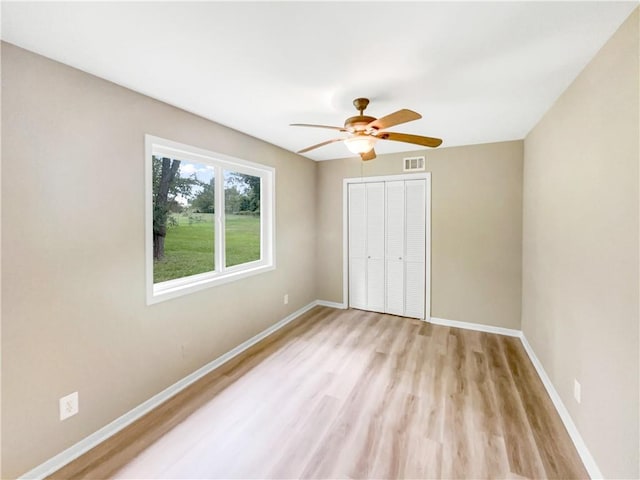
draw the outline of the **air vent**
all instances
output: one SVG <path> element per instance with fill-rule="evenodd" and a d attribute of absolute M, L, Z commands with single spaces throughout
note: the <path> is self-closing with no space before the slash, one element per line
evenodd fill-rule
<path fill-rule="evenodd" d="M 404 163 L 404 167 L 403 169 L 405 172 L 410 171 L 425 171 L 425 157 L 423 156 L 421 157 L 407 157 L 403 159 Z"/>

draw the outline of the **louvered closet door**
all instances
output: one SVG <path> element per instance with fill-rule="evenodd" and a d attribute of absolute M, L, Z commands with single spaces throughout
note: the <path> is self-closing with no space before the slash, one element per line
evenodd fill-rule
<path fill-rule="evenodd" d="M 389 181 L 348 184 L 348 224 L 349 288 L 349 306 L 356 308 L 424 319 L 425 312 L 426 256 L 425 252 L 426 242 L 426 180 Z"/>
<path fill-rule="evenodd" d="M 405 259 L 405 316 L 420 318 L 424 318 L 425 312 L 425 279 L 426 273 L 425 269 L 426 231 L 426 209 L 425 205 L 426 187 L 426 180 L 407 180 L 405 184 L 405 220 L 406 224 Z"/>
<path fill-rule="evenodd" d="M 367 309 L 367 277 L 366 273 L 367 267 L 366 238 L 366 184 L 349 184 L 348 199 L 349 204 L 348 213 L 348 220 L 349 272 L 349 305 L 354 308 Z"/>
<path fill-rule="evenodd" d="M 366 183 L 366 239 L 367 261 L 367 309 L 373 311 L 384 312 L 385 306 L 385 182 L 380 182 Z"/>
<path fill-rule="evenodd" d="M 385 312 L 396 315 L 405 315 L 405 275 L 404 271 L 405 239 L 405 181 L 392 181 L 386 183 L 386 283 L 386 299 Z"/>

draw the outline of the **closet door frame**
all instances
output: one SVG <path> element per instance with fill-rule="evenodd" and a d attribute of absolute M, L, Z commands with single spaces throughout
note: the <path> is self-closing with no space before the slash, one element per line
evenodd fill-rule
<path fill-rule="evenodd" d="M 431 172 L 426 173 L 406 174 L 380 176 L 345 178 L 343 181 L 343 305 L 344 309 L 349 307 L 349 244 L 348 231 L 349 205 L 348 201 L 349 193 L 348 189 L 350 184 L 377 182 L 383 182 L 405 180 L 412 180 L 425 179 L 425 215 L 426 213 L 425 226 L 426 230 L 425 235 L 425 317 L 423 320 L 429 322 L 431 317 L 431 204 Z"/>

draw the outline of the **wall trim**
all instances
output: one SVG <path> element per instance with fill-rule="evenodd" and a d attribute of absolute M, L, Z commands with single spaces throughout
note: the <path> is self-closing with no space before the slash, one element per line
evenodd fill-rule
<path fill-rule="evenodd" d="M 322 300 L 317 300 L 315 303 L 316 305 L 339 309 L 346 309 L 347 305 L 344 303 L 335 302 Z"/>
<path fill-rule="evenodd" d="M 459 328 L 503 335 L 515 337 L 521 337 L 522 332 L 519 330 L 482 324 L 452 320 L 444 319 L 435 317 L 431 317 L 431 323 L 439 325 Z"/>
<path fill-rule="evenodd" d="M 520 338 L 523 346 L 543 383 L 573 443 L 591 479 L 603 479 L 604 477 L 597 464 L 587 447 L 561 398 L 525 336 L 521 331 Z"/>
<path fill-rule="evenodd" d="M 183 378 L 85 438 L 31 470 L 19 477 L 20 479 L 40 480 L 52 474 L 117 433 L 201 378 L 267 337 L 318 305 L 333 306 L 333 302 L 327 302 L 315 300 L 284 318 L 236 347 Z"/>

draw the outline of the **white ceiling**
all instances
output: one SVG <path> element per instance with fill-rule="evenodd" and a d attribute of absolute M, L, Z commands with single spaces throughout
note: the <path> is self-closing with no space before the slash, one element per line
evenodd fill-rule
<path fill-rule="evenodd" d="M 372 99 L 366 114 L 379 117 L 403 107 L 422 113 L 423 119 L 393 128 L 397 131 L 444 138 L 443 147 L 523 138 L 636 6 L 638 2 L 421 2 L 248 2 L 39 3 L 3 1 L 2 6 L 2 39 L 293 151 L 341 135 L 331 130 L 289 127 L 288 123 L 317 123 L 341 126 L 346 117 L 357 114 L 350 101 L 361 95 Z M 308 152 L 307 157 L 320 160 L 350 156 L 342 142 Z M 416 146 L 393 142 L 378 142 L 377 153 L 416 150 Z"/>

